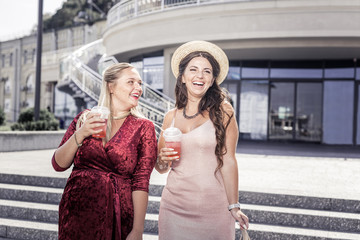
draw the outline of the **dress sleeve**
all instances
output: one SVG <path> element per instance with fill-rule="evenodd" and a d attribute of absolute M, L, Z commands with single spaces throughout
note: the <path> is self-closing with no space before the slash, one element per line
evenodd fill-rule
<path fill-rule="evenodd" d="M 146 124 L 143 125 L 141 131 L 141 138 L 140 143 L 138 147 L 138 159 L 137 164 L 134 171 L 132 181 L 132 191 L 138 190 L 148 192 L 149 190 L 149 182 L 150 176 L 154 168 L 156 162 L 157 154 L 157 143 L 155 131 L 155 128 L 152 122 L 146 120 Z"/>
<path fill-rule="evenodd" d="M 60 144 L 59 144 L 58 148 L 62 146 L 73 134 L 76 130 L 76 125 L 79 118 L 83 112 L 80 112 L 73 120 L 65 133 Z M 52 158 L 52 165 L 55 171 L 64 171 L 68 169 L 69 168 L 63 168 L 58 165 L 55 160 L 55 151 Z"/>

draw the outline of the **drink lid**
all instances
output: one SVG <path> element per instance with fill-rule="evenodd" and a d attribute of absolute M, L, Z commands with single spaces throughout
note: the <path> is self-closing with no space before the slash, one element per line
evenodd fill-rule
<path fill-rule="evenodd" d="M 106 117 L 110 114 L 110 110 L 106 107 L 102 106 L 96 106 L 92 108 L 91 111 L 94 112 L 99 113 L 102 115 L 99 117 L 104 118 L 108 118 Z"/>
<path fill-rule="evenodd" d="M 176 138 L 181 137 L 182 133 L 180 130 L 180 129 L 174 127 L 170 127 L 170 128 L 165 129 L 163 134 L 165 139 L 170 138 Z"/>

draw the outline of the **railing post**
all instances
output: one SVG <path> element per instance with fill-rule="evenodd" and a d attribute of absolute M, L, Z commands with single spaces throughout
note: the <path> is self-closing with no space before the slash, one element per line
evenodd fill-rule
<path fill-rule="evenodd" d="M 134 0 L 134 5 L 135 3 L 134 8 L 134 16 L 135 18 L 138 14 L 138 0 Z"/>
<path fill-rule="evenodd" d="M 161 11 L 165 10 L 164 9 L 164 0 L 161 0 Z"/>

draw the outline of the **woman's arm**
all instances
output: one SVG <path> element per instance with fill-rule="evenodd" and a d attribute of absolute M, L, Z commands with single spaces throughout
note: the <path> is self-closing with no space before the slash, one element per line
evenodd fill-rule
<path fill-rule="evenodd" d="M 238 193 L 238 168 L 236 158 L 235 156 L 238 139 L 238 128 L 235 117 L 233 107 L 227 102 L 223 104 L 224 110 L 231 118 L 228 126 L 226 130 L 226 147 L 227 151 L 223 158 L 223 165 L 220 171 L 222 175 L 224 182 L 227 197 L 229 204 L 233 204 L 237 203 L 239 198 Z M 240 222 L 241 227 L 246 226 L 248 229 L 248 218 L 243 214 L 239 208 L 235 208 L 231 210 L 231 212 L 233 217 Z M 225 115 L 224 125 L 226 124 L 229 118 Z"/>
<path fill-rule="evenodd" d="M 61 146 L 55 151 L 54 158 L 55 163 L 62 169 L 66 169 L 70 167 L 73 161 L 73 159 L 78 149 L 78 144 L 82 144 L 83 140 L 87 137 L 93 134 L 100 132 L 102 130 L 94 130 L 94 128 L 99 127 L 105 124 L 104 120 L 96 117 L 98 114 L 89 113 L 86 120 L 78 130 L 76 130 L 76 122 L 78 121 L 73 121 L 68 130 L 66 134 L 69 134 L 70 136 L 65 143 L 61 144 Z M 97 123 L 101 121 L 103 123 Z"/>
<path fill-rule="evenodd" d="M 148 202 L 148 193 L 144 191 L 133 191 L 132 194 L 132 198 L 134 209 L 134 215 L 133 226 L 132 230 L 126 239 L 129 240 L 135 240 L 142 239 L 142 235 L 144 230 L 144 226 L 145 218 Z"/>
<path fill-rule="evenodd" d="M 149 183 L 151 172 L 153 171 L 156 160 L 157 152 L 157 146 L 155 130 L 153 123 L 147 120 L 142 127 L 141 132 L 141 138 L 140 143 L 138 146 L 138 161 L 133 173 L 131 189 L 132 189 L 132 200 L 134 209 L 134 213 L 133 226 L 132 230 L 126 239 L 129 240 L 137 240 L 142 239 L 142 235 L 144 230 L 144 225 L 146 212 L 148 203 L 148 199 Z"/>
<path fill-rule="evenodd" d="M 155 168 L 158 172 L 162 174 L 168 172 L 170 168 L 170 162 L 177 159 L 177 157 L 167 157 L 167 155 L 171 155 L 176 154 L 173 149 L 169 148 L 165 148 L 165 141 L 163 135 L 163 131 L 162 131 L 161 132 L 158 143 L 158 160 L 156 163 Z M 170 127 L 175 113 L 175 109 L 172 109 L 165 115 L 162 127 L 162 130 L 166 129 Z"/>

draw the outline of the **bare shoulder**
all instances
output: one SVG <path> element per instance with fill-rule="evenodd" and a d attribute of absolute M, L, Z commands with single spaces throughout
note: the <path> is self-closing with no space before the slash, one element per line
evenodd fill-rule
<path fill-rule="evenodd" d="M 226 100 L 224 100 L 221 105 L 223 109 L 223 110 L 226 114 L 230 116 L 234 115 L 234 110 L 231 104 Z"/>
<path fill-rule="evenodd" d="M 174 117 L 175 111 L 176 113 L 176 108 L 172 108 L 174 109 L 169 110 L 165 115 L 163 123 L 163 129 L 164 129 L 171 125 L 171 123 Z"/>

